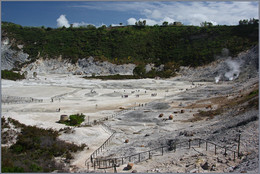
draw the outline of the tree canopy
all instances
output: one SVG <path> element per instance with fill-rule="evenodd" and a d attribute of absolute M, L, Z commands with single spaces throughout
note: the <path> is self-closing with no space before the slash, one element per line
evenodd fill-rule
<path fill-rule="evenodd" d="M 213 61 L 215 56 L 220 54 L 223 48 L 229 49 L 231 56 L 251 47 L 252 46 L 258 44 L 258 19 L 250 22 L 243 21 L 236 26 L 214 26 L 210 23 L 204 22 L 202 27 L 194 26 L 178 26 L 174 25 L 154 26 L 147 26 L 145 21 L 138 21 L 137 25 L 131 26 L 103 27 L 97 28 L 93 26 L 62 28 L 56 28 L 58 29 L 39 27 L 23 27 L 16 24 L 5 22 L 2 23 L 2 37 L 7 37 L 16 40 L 12 47 L 17 50 L 17 44 L 24 44 L 23 51 L 29 54 L 32 61 L 40 57 L 47 58 L 56 58 L 61 55 L 63 59 L 70 59 L 73 64 L 80 58 L 84 58 L 92 56 L 97 60 L 105 60 L 116 64 L 131 63 L 139 64 L 142 63 L 154 63 L 158 65 L 170 62 L 188 66 L 199 66 Z"/>

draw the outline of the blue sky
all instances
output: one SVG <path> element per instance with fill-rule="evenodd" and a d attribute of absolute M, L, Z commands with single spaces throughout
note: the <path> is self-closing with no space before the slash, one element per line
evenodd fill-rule
<path fill-rule="evenodd" d="M 222 2 L 206 1 L 186 1 L 180 2 L 176 1 L 164 2 L 160 1 L 126 2 L 121 1 L 113 2 L 99 1 L 101 2 L 77 1 L 59 1 L 55 2 L 51 1 L 40 2 L 34 1 L 26 1 L 22 2 L 4 1 L 2 4 L 2 20 L 19 24 L 23 26 L 41 26 L 57 28 L 63 25 L 67 27 L 70 23 L 76 26 L 92 24 L 98 27 L 104 24 L 108 26 L 111 25 L 119 25 L 119 23 L 123 23 L 123 25 L 131 25 L 140 20 L 146 20 L 147 25 L 153 25 L 157 24 L 161 25 L 165 21 L 172 22 L 179 21 L 187 25 L 200 25 L 201 22 L 208 21 L 216 25 L 237 25 L 240 19 L 258 18 L 258 1 L 242 1 L 220 1 Z"/>

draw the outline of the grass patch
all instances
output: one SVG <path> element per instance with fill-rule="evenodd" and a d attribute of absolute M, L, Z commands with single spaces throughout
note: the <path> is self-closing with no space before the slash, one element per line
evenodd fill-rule
<path fill-rule="evenodd" d="M 206 118 L 212 119 L 215 117 L 213 116 L 219 115 L 223 113 L 227 110 L 232 109 L 237 109 L 239 114 L 240 113 L 245 112 L 249 109 L 254 108 L 258 108 L 259 104 L 259 96 L 258 98 L 259 93 L 259 89 L 255 89 L 243 95 L 237 96 L 236 98 L 229 100 L 225 101 L 226 98 L 221 97 L 219 98 L 214 98 L 214 100 L 215 102 L 220 99 L 222 98 L 222 102 L 220 107 L 218 109 L 205 111 L 199 110 L 197 114 L 194 114 L 194 117 L 190 119 L 182 121 L 185 122 L 193 122 L 202 120 Z M 194 107 L 194 105 L 193 105 L 189 107 Z"/>
<path fill-rule="evenodd" d="M 203 118 L 207 117 L 212 119 L 215 115 L 218 115 L 222 113 L 223 111 L 223 109 L 221 108 L 219 108 L 215 110 L 205 111 L 199 110 L 199 113 L 195 114 L 195 116 L 202 117 Z"/>
<path fill-rule="evenodd" d="M 234 107 L 239 105 L 246 104 L 246 107 L 249 108 L 257 106 L 258 108 L 258 103 L 259 99 L 258 94 L 259 96 L 259 90 L 257 89 L 254 90 L 246 94 L 240 96 L 240 98 L 231 100 L 228 105 L 222 107 Z"/>
<path fill-rule="evenodd" d="M 194 117 L 187 120 L 182 121 L 185 122 L 193 122 L 202 120 L 206 118 L 208 119 L 212 119 L 215 117 L 213 116 L 219 115 L 224 112 L 224 109 L 222 108 L 217 108 L 219 109 L 206 111 L 199 110 L 198 113 L 194 114 Z"/>
<path fill-rule="evenodd" d="M 250 99 L 259 95 L 259 89 L 257 89 L 249 93 L 248 97 L 246 98 Z"/>

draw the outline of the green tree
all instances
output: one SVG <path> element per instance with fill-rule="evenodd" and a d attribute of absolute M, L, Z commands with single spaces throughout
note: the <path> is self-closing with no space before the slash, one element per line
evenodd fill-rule
<path fill-rule="evenodd" d="M 37 76 L 37 72 L 33 72 L 33 77 L 36 78 Z"/>
<path fill-rule="evenodd" d="M 242 20 L 240 20 L 239 23 L 239 25 L 248 25 L 248 20 L 246 19 Z"/>
<path fill-rule="evenodd" d="M 205 21 L 205 22 L 200 23 L 201 27 L 209 27 L 213 26 L 213 23 Z"/>
<path fill-rule="evenodd" d="M 161 24 L 164 26 L 168 26 L 168 22 L 166 21 L 165 21 Z"/>
<path fill-rule="evenodd" d="M 133 74 L 136 76 L 142 77 L 146 74 L 145 65 L 143 64 L 139 64 L 141 65 L 136 66 L 133 71 Z"/>
<path fill-rule="evenodd" d="M 73 126 L 80 125 L 85 119 L 85 115 L 81 114 L 77 114 L 75 115 L 70 115 L 69 120 L 69 125 Z"/>

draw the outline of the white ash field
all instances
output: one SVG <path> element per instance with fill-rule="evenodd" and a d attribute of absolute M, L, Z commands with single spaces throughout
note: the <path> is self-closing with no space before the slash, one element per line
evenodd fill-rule
<path fill-rule="evenodd" d="M 145 159 L 135 163 L 131 170 L 125 170 L 126 164 L 116 166 L 117 172 L 128 173 L 133 171 L 153 173 L 162 172 L 198 172 L 202 173 L 209 172 L 258 172 L 258 109 L 251 109 L 247 112 L 240 112 L 239 108 L 231 109 L 211 119 L 207 117 L 193 121 L 194 115 L 200 110 L 207 111 L 216 109 L 222 104 L 237 98 L 253 89 L 258 88 L 258 78 L 252 78 L 243 83 L 239 81 L 201 82 L 193 82 L 177 77 L 169 79 L 111 80 L 88 80 L 72 75 L 49 74 L 47 75 L 38 75 L 38 77 L 15 82 L 7 80 L 2 80 L 2 96 L 22 97 L 19 102 L 5 101 L 2 105 L 2 116 L 13 118 L 27 125 L 35 125 L 42 128 L 50 128 L 58 130 L 67 126 L 57 123 L 62 115 L 67 115 L 79 113 L 86 115 L 85 123 L 109 116 L 116 115 L 103 122 L 116 132 L 110 143 L 96 156 L 102 158 L 119 158 L 146 151 L 165 145 L 171 140 L 178 142 L 196 138 L 206 139 L 216 144 L 225 146 L 236 151 L 238 134 L 241 133 L 241 140 L 240 151 L 243 157 L 233 160 L 232 154 L 225 156 L 220 153 L 215 154 L 213 149 L 205 151 L 205 144 L 200 147 L 177 147 L 175 152 L 164 148 L 164 155 L 156 154 L 149 159 Z M 94 172 L 93 166 L 87 167 L 84 163 L 96 149 L 112 134 L 101 125 L 94 125 L 90 127 L 78 127 L 69 133 L 61 133 L 60 139 L 79 144 L 85 143 L 88 147 L 83 151 L 74 155 L 74 159 L 70 165 L 70 172 Z M 114 168 L 99 169 L 95 167 L 95 172 L 114 172 Z M 41 102 L 23 102 L 26 97 L 43 100 Z M 173 115 L 173 119 L 168 119 L 169 115 Z M 164 117 L 157 117 L 163 112 Z M 121 97 L 128 94 L 127 98 Z M 130 142 L 125 143 L 126 139 Z"/>
<path fill-rule="evenodd" d="M 19 81 L 2 80 L 2 116 L 13 118 L 26 125 L 34 125 L 41 128 L 51 128 L 59 131 L 59 138 L 68 142 L 87 145 L 84 150 L 73 154 L 74 159 L 68 162 L 61 158 L 55 160 L 64 164 L 64 171 L 73 172 L 95 172 L 100 173 L 109 172 L 129 173 L 133 172 L 152 173 L 227 173 L 231 172 L 238 173 L 259 173 L 259 102 L 258 91 L 259 87 L 258 46 L 242 53 L 235 58 L 226 58 L 220 59 L 206 66 L 195 68 L 182 67 L 178 76 L 168 79 L 109 80 L 85 79 L 78 75 L 44 72 L 38 74 L 36 78 L 29 78 Z M 62 115 L 69 115 L 80 113 L 86 115 L 83 125 L 95 122 L 99 123 L 88 126 L 74 127 L 67 132 L 61 129 L 69 126 L 58 123 Z"/>

